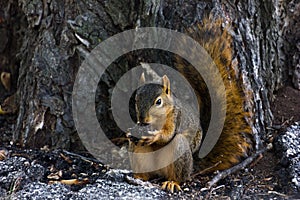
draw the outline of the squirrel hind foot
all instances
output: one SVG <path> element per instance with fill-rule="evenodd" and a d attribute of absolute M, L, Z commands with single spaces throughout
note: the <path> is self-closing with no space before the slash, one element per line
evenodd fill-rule
<path fill-rule="evenodd" d="M 164 190 L 171 191 L 169 192 L 174 193 L 174 189 L 175 187 L 177 191 L 182 191 L 182 190 L 178 182 L 174 181 L 167 181 L 163 182 L 161 189 L 162 188 Z"/>

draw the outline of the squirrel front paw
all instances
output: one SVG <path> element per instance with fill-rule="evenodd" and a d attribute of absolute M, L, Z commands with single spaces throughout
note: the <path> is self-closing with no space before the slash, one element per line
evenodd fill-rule
<path fill-rule="evenodd" d="M 148 145 L 150 145 L 158 141 L 160 141 L 161 137 L 160 135 L 160 131 L 154 130 L 156 131 L 148 131 L 149 136 L 143 136 L 141 137 L 143 144 Z"/>

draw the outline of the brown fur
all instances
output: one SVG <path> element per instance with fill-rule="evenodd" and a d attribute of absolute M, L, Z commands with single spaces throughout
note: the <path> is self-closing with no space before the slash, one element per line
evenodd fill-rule
<path fill-rule="evenodd" d="M 148 172 L 142 173 L 135 173 L 135 178 L 139 178 L 145 180 L 147 180 L 155 178 L 162 177 L 169 181 L 174 181 L 180 183 L 190 179 L 190 174 L 189 174 L 192 170 L 192 155 L 189 149 L 185 149 L 188 151 L 185 153 L 174 162 L 166 166 L 155 171 Z M 171 143 L 167 144 L 170 146 L 168 148 L 164 148 L 165 151 L 159 153 L 149 157 L 146 157 L 142 155 L 139 157 L 134 157 L 134 155 L 131 159 L 133 171 L 137 171 L 151 168 L 158 168 L 162 163 L 166 163 L 169 160 L 174 160 L 174 156 L 181 153 L 182 149 L 176 148 L 178 144 L 182 143 L 183 136 L 179 134 L 175 136 Z M 143 141 L 140 141 L 138 144 L 130 143 L 131 150 L 135 153 L 145 153 L 154 152 L 160 149 L 166 145 L 153 144 L 149 145 L 144 145 Z"/>
<path fill-rule="evenodd" d="M 226 89 L 226 117 L 224 127 L 220 137 L 217 143 L 213 149 L 204 159 L 200 160 L 194 161 L 194 165 L 197 170 L 210 168 L 209 172 L 226 169 L 240 162 L 242 158 L 247 156 L 252 147 L 252 128 L 247 122 L 246 118 L 250 116 L 249 112 L 244 110 L 244 95 L 240 86 L 242 84 L 236 75 L 232 61 L 232 49 L 231 44 L 232 40 L 229 33 L 221 28 L 222 23 L 221 19 L 214 22 L 206 20 L 194 29 L 187 30 L 189 34 L 204 47 L 213 60 L 220 72 Z M 162 99 L 167 103 L 165 107 L 161 108 L 156 108 L 151 102 L 147 102 L 143 105 L 139 105 L 140 110 L 137 111 L 139 120 L 140 115 L 146 116 L 147 123 L 154 119 L 155 112 L 161 113 L 155 116 L 164 119 L 164 126 L 152 136 L 147 136 L 137 143 L 130 142 L 130 149 L 136 153 L 141 153 L 154 152 L 163 147 L 172 143 L 171 148 L 164 154 L 157 155 L 152 157 L 148 160 L 142 157 L 131 158 L 134 172 L 149 166 L 158 166 L 164 159 L 168 158 L 172 159 L 176 154 L 180 153 L 183 144 L 182 139 L 183 137 L 189 140 L 189 151 L 187 151 L 177 160 L 171 164 L 156 171 L 140 173 L 136 173 L 135 177 L 147 180 L 157 177 L 162 177 L 170 181 L 182 182 L 188 180 L 191 174 L 192 170 L 191 166 L 193 162 L 192 154 L 196 151 L 201 143 L 202 129 L 198 130 L 195 136 L 189 137 L 189 134 L 192 130 L 187 129 L 178 134 L 174 133 L 177 122 L 174 115 L 176 107 L 171 106 L 170 96 L 164 91 L 171 86 L 165 84 L 166 80 L 163 79 L 163 85 L 161 93 Z M 210 122 L 210 99 L 209 92 L 203 79 L 200 74 L 195 73 L 195 69 L 179 57 L 177 59 L 177 68 L 187 79 L 195 90 L 197 94 L 201 115 L 201 124 L 204 134 L 207 130 Z M 213 82 L 214 89 L 220 94 L 219 83 Z M 191 47 L 189 54 L 197 56 L 197 51 Z M 150 107 L 147 103 L 151 104 L 150 109 L 145 109 Z M 150 110 L 154 107 L 154 112 Z M 216 97 L 221 99 L 221 96 Z"/>
<path fill-rule="evenodd" d="M 130 141 L 130 151 L 136 153 L 153 153 L 161 149 L 165 150 L 154 155 L 155 154 L 150 154 L 149 157 L 142 155 L 131 156 L 131 163 L 133 171 L 137 172 L 142 171 L 147 171 L 142 173 L 135 173 L 135 177 L 145 180 L 152 179 L 158 177 L 162 177 L 169 181 L 166 185 L 168 189 L 174 187 L 179 188 L 178 184 L 182 182 L 190 179 L 190 174 L 192 170 L 192 164 L 193 162 L 191 150 L 185 136 L 182 134 L 176 134 L 176 120 L 179 113 L 175 112 L 175 108 L 171 94 L 170 83 L 168 78 L 165 75 L 162 80 L 162 87 L 152 87 L 152 89 L 160 90 L 157 98 L 149 98 L 150 99 L 145 101 L 138 98 L 146 95 L 143 90 L 137 92 L 137 99 L 136 97 L 137 104 L 141 103 L 144 106 L 137 106 L 137 118 L 139 119 L 139 123 L 144 124 L 149 124 L 155 127 L 160 127 L 158 130 L 152 132 L 150 136 L 143 136 L 141 140 L 136 144 Z M 155 104 L 158 98 L 161 98 L 163 103 L 160 107 Z M 147 172 L 149 168 L 153 169 L 160 168 L 154 171 Z M 162 163 L 172 163 L 164 166 Z M 161 128 L 158 124 L 163 122 Z M 179 155 L 183 153 L 183 155 L 176 159 Z M 153 103 L 151 99 L 155 99 Z M 146 108 L 150 108 L 147 110 L 143 110 Z M 157 92 L 152 93 L 157 95 Z M 184 139 L 186 142 L 184 145 Z"/>
<path fill-rule="evenodd" d="M 222 20 L 218 20 L 212 23 L 210 20 L 205 20 L 202 25 L 198 25 L 195 30 L 189 29 L 189 34 L 204 47 L 213 60 L 222 76 L 226 91 L 226 117 L 224 127 L 220 137 L 217 143 L 211 152 L 203 159 L 195 164 L 197 169 L 203 169 L 214 165 L 219 162 L 221 163 L 207 171 L 223 170 L 229 168 L 241 161 L 242 158 L 246 157 L 252 146 L 252 127 L 247 123 L 246 118 L 250 116 L 249 112 L 245 111 L 243 106 L 244 106 L 245 97 L 240 86 L 242 83 L 236 76 L 235 67 L 232 63 L 232 46 L 231 48 L 232 39 L 229 33 L 225 30 L 221 30 Z M 199 99 L 201 111 L 201 124 L 204 130 L 207 131 L 207 126 L 210 119 L 209 112 L 210 114 L 210 100 L 206 85 L 201 76 L 195 74 L 195 70 L 179 57 L 177 57 L 178 69 L 190 82 L 193 87 L 198 93 L 197 95 Z M 217 90 L 219 89 L 218 83 L 216 83 L 214 88 Z"/>

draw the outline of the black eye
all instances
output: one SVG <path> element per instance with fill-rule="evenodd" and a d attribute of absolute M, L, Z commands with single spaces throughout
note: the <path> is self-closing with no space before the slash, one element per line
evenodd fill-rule
<path fill-rule="evenodd" d="M 161 105 L 161 99 L 159 98 L 160 99 L 156 100 L 155 104 L 158 106 Z"/>

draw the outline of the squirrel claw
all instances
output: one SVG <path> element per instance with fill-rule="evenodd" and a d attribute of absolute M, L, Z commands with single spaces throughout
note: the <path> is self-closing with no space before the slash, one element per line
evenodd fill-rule
<path fill-rule="evenodd" d="M 164 190 L 167 190 L 171 192 L 172 193 L 174 193 L 174 187 L 175 187 L 177 191 L 181 191 L 182 190 L 178 182 L 172 181 L 167 181 L 163 182 L 163 184 L 161 188 Z"/>
<path fill-rule="evenodd" d="M 150 145 L 156 142 L 157 140 L 158 142 L 158 137 L 154 136 L 142 136 L 143 143 L 147 145 Z"/>
<path fill-rule="evenodd" d="M 148 134 L 152 135 L 156 135 L 160 132 L 156 130 L 154 131 L 148 131 Z"/>
<path fill-rule="evenodd" d="M 142 136 L 143 143 L 147 145 L 151 145 L 156 142 L 160 140 L 159 131 L 155 130 L 156 131 L 148 131 L 148 134 L 152 136 Z"/>
<path fill-rule="evenodd" d="M 162 138 L 161 137 L 160 131 L 156 131 L 158 130 L 154 131 L 149 131 L 148 133 L 152 135 L 150 136 L 142 136 L 141 139 L 142 139 L 144 144 L 148 145 L 152 145 L 154 143 L 158 141 L 161 141 Z"/>

